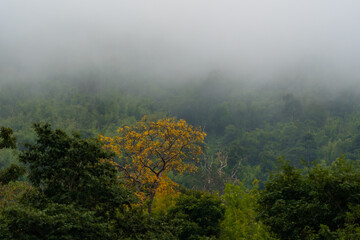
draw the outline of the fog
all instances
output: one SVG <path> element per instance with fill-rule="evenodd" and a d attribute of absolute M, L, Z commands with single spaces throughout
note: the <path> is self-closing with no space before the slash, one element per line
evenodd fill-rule
<path fill-rule="evenodd" d="M 1 0 L 0 5 L 0 80 L 24 80 L 45 79 L 55 74 L 81 74 L 91 70 L 99 73 L 100 78 L 106 74 L 115 74 L 115 76 L 137 76 L 144 79 L 159 79 L 169 81 L 192 79 L 206 74 L 210 71 L 216 70 L 251 81 L 266 81 L 301 73 L 315 80 L 324 81 L 357 82 L 360 72 L 360 2 L 347 0 L 340 1 L 328 0 L 297 1 L 293 0 L 273 0 L 213 1 L 209 0 L 183 1 L 162 0 L 144 1 L 116 1 L 64 0 L 60 1 L 42 0 Z"/>

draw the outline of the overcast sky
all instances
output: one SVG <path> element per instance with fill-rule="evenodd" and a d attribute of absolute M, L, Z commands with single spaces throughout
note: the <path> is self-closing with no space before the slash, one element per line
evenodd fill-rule
<path fill-rule="evenodd" d="M 138 73 L 155 77 L 170 78 L 174 75 L 183 76 L 194 74 L 204 74 L 212 70 L 258 75 L 262 77 L 276 75 L 280 72 L 296 68 L 312 68 L 318 71 L 348 73 L 353 78 L 358 77 L 360 66 L 360 0 L 354 0 L 262 0 L 217 0 L 146 0 L 112 1 L 100 0 L 96 1 L 86 0 L 0 0 L 0 76 L 15 76 L 67 71 L 84 71 L 89 68 L 101 71 L 116 71 L 127 74 Z"/>

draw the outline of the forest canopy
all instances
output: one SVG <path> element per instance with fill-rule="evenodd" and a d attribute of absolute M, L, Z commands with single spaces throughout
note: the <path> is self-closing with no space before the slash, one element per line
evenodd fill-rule
<path fill-rule="evenodd" d="M 44 82 L 36 88 L 30 83 L 25 89 L 13 82 L 6 91 L 0 88 L 3 109 L 0 120 L 4 128 L 0 142 L 6 143 L 0 152 L 1 178 L 1 226 L 5 239 L 18 239 L 21 234 L 50 237 L 50 232 L 71 236 L 92 237 L 101 235 L 110 239 L 150 239 L 200 239 L 204 237 L 223 239 L 238 239 L 240 235 L 247 239 L 292 239 L 303 236 L 315 239 L 330 236 L 347 239 L 358 235 L 358 209 L 355 197 L 358 171 L 358 115 L 359 97 L 355 90 L 340 92 L 330 96 L 328 90 L 314 94 L 315 88 L 303 86 L 304 94 L 281 90 L 280 85 L 255 88 L 221 80 L 221 75 L 211 75 L 202 82 L 188 83 L 181 88 L 168 85 L 151 85 L 148 91 L 139 93 L 145 83 L 108 82 L 109 85 L 84 81 L 71 93 L 67 92 L 66 82 Z M 137 170 L 134 160 L 151 172 L 163 171 L 161 178 L 138 174 L 139 179 L 153 179 L 134 186 L 119 169 L 120 164 L 130 164 L 128 169 Z M 162 170 L 160 163 L 173 157 L 182 160 Z M 323 185 L 328 181 L 329 186 L 345 183 L 337 188 L 342 193 L 322 192 L 323 189 L 334 189 Z M 300 215 L 315 208 L 319 217 L 308 219 Z M 33 134 L 27 121 L 49 121 L 56 131 L 49 124 L 37 123 Z M 329 193 L 342 206 L 335 204 L 330 210 Z M 197 213 L 212 220 L 212 224 L 197 218 Z M 171 153 L 170 141 L 181 139 Z M 294 187 L 288 198 L 284 195 L 289 184 Z M 282 167 L 278 160 L 280 156 L 290 161 Z M 20 216 L 22 233 L 14 229 Z M 59 229 L 59 221 L 67 223 L 69 228 Z M 161 180 L 170 186 L 167 191 L 161 187 Z M 38 228 L 28 226 L 30 218 Z M 43 221 L 52 223 L 43 229 Z M 337 199 L 339 195 L 343 196 L 348 191 L 348 197 Z M 280 222 L 289 222 L 285 229 Z M 293 223 L 289 220 L 294 218 L 301 220 Z M 287 181 L 280 182 L 284 173 Z M 94 231 L 83 232 L 90 226 Z M 276 212 L 272 212 L 274 206 L 280 207 Z M 183 171 L 197 169 L 196 173 Z M 24 94 L 30 89 L 33 95 Z M 75 128 L 80 132 L 70 134 Z M 325 218 L 333 219 L 331 225 Z M 66 212 L 60 219 L 59 212 Z M 171 103 L 166 98 L 175 99 Z"/>

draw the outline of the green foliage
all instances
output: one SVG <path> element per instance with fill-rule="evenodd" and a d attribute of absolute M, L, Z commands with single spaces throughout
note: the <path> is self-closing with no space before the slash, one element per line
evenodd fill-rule
<path fill-rule="evenodd" d="M 6 169 L 2 170 L 0 170 L 0 184 L 4 185 L 9 183 L 10 181 L 14 181 L 18 180 L 21 176 L 25 174 L 27 168 L 13 164 L 11 164 L 11 166 Z"/>
<path fill-rule="evenodd" d="M 307 220 L 311 216 L 311 211 L 317 209 L 311 208 L 306 208 L 306 199 L 310 189 L 305 184 L 300 170 L 286 164 L 283 167 L 282 172 L 271 176 L 269 181 L 265 182 L 265 189 L 260 194 L 259 204 L 260 212 L 260 218 L 266 225 L 270 226 L 272 231 L 279 235 L 280 239 L 293 239 L 300 238 L 302 230 L 308 225 Z"/>
<path fill-rule="evenodd" d="M 191 240 L 200 239 L 203 237 L 218 237 L 220 233 L 220 222 L 224 219 L 225 209 L 220 198 L 216 195 L 212 195 L 208 193 L 189 191 L 187 193 L 180 195 L 180 196 L 174 207 L 169 210 L 168 217 L 174 220 L 179 228 L 178 231 L 178 237 L 181 239 Z"/>
<path fill-rule="evenodd" d="M 3 169 L 8 167 L 12 164 L 18 164 L 18 155 L 19 151 L 18 150 L 8 149 L 1 149 L 0 152 L 0 169 Z"/>
<path fill-rule="evenodd" d="M 339 239 L 343 240 L 354 239 L 360 239 L 360 204 L 356 204 L 358 205 L 350 205 L 349 208 L 349 212 L 346 213 L 346 217 L 345 218 L 346 222 L 345 224 L 345 228 L 339 229 L 336 232 Z"/>
<path fill-rule="evenodd" d="M 35 144 L 28 145 L 28 150 L 23 151 L 20 156 L 20 161 L 29 165 L 30 172 L 28 178 L 31 183 L 38 188 L 40 192 L 44 194 L 46 198 L 53 202 L 61 204 L 71 204 L 91 210 L 100 209 L 111 212 L 111 214 L 124 203 L 129 203 L 131 199 L 124 189 L 120 187 L 117 176 L 117 172 L 114 166 L 110 164 L 108 159 L 113 155 L 101 149 L 101 144 L 97 140 L 87 139 L 83 139 L 78 135 L 69 136 L 64 132 L 60 130 L 51 130 L 50 124 L 35 124 L 34 127 L 38 138 Z"/>
<path fill-rule="evenodd" d="M 116 239 L 119 230 L 114 230 L 114 225 L 120 218 L 119 216 L 128 210 L 128 206 L 135 198 L 131 193 L 123 188 L 118 180 L 117 171 L 109 161 L 111 154 L 102 150 L 101 145 L 97 140 L 83 139 L 78 135 L 69 136 L 61 130 L 52 131 L 49 124 L 35 124 L 35 128 L 38 138 L 35 144 L 28 145 L 28 149 L 23 151 L 20 156 L 20 160 L 29 166 L 30 171 L 28 178 L 32 186 L 22 195 L 20 200 L 11 202 L 3 208 L 0 217 L 1 232 L 3 239 Z M 19 169 L 12 167 L 14 171 Z"/>
<path fill-rule="evenodd" d="M 101 218 L 97 217 L 95 213 L 90 211 L 82 211 L 76 208 L 72 205 L 68 205 L 52 203 L 46 205 L 43 209 L 39 209 L 21 204 L 14 204 L 4 209 L 0 218 L 0 238 L 6 240 L 17 240 L 22 239 L 26 240 L 35 239 L 51 240 L 68 239 L 70 240 L 77 239 L 81 240 L 86 239 L 106 239 L 113 240 L 115 236 L 112 232 L 108 223 L 101 221 Z"/>
<path fill-rule="evenodd" d="M 15 149 L 16 147 L 16 138 L 11 134 L 13 134 L 13 130 L 10 128 L 1 127 L 0 130 L 0 140 L 1 138 L 0 145 L 0 149 L 5 148 L 10 148 Z"/>
<path fill-rule="evenodd" d="M 222 198 L 225 203 L 226 210 L 225 214 L 225 218 L 221 225 L 221 231 L 220 240 L 267 240 L 274 239 L 267 229 L 268 228 L 256 219 L 257 213 L 257 199 L 259 193 L 255 184 L 253 189 L 249 191 L 246 191 L 243 184 L 237 185 L 232 184 L 228 183 L 225 188 L 225 192 Z"/>
<path fill-rule="evenodd" d="M 274 173 L 265 184 L 265 189 L 261 191 L 259 201 L 260 219 L 267 225 L 282 239 L 304 239 L 315 234 L 324 236 L 318 239 L 333 239 L 332 237 L 326 238 L 326 233 L 330 236 L 336 235 L 336 233 L 350 227 L 347 223 L 348 216 L 352 215 L 354 208 L 351 206 L 356 206 L 360 201 L 360 169 L 358 163 L 345 161 L 344 157 L 336 160 L 329 166 L 318 164 L 308 170 L 304 173 L 299 169 L 291 166 L 287 163 L 283 165 L 281 171 Z"/>
<path fill-rule="evenodd" d="M 145 214 L 141 208 L 135 208 L 130 211 L 128 211 L 123 214 L 119 215 L 113 227 L 119 239 L 129 239 L 127 240 L 139 239 L 148 240 L 146 239 L 167 240 L 174 240 L 178 239 L 176 236 L 176 231 L 177 227 L 174 223 L 170 221 L 164 216 L 151 215 Z"/>

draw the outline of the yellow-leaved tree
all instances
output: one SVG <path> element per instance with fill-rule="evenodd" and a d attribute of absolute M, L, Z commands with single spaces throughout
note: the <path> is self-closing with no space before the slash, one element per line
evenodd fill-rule
<path fill-rule="evenodd" d="M 176 184 L 172 180 L 167 177 L 166 173 L 170 171 L 175 171 L 181 174 L 185 171 L 193 172 L 197 169 L 195 163 L 199 161 L 199 157 L 202 153 L 202 145 L 206 135 L 200 128 L 195 128 L 181 119 L 167 118 L 154 121 L 145 118 L 131 126 L 120 127 L 117 131 L 118 135 L 114 137 L 107 137 L 100 135 L 100 139 L 105 143 L 105 148 L 109 149 L 116 153 L 117 157 L 117 165 L 121 172 L 121 177 L 123 177 L 128 187 L 134 189 L 143 204 L 147 204 L 148 212 L 151 213 L 153 200 L 157 192 L 164 191 L 171 191 Z"/>

